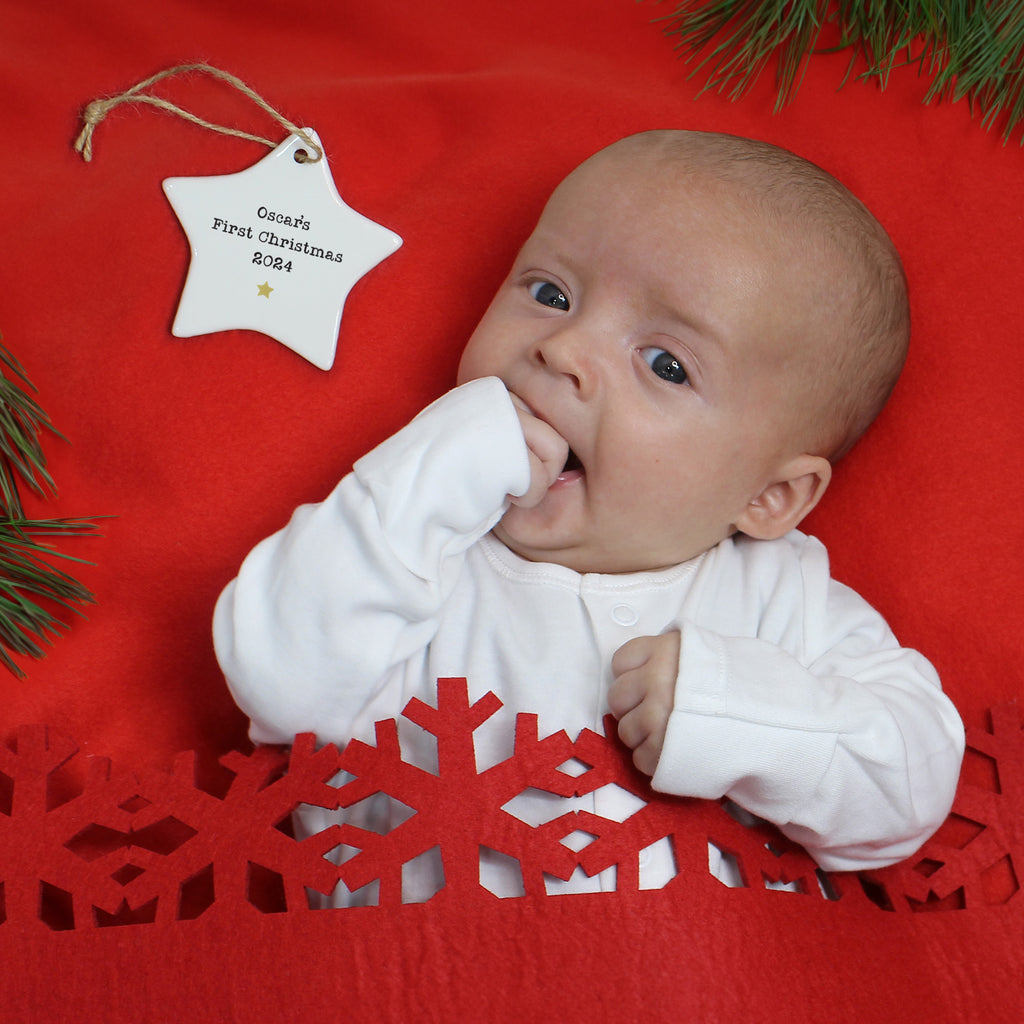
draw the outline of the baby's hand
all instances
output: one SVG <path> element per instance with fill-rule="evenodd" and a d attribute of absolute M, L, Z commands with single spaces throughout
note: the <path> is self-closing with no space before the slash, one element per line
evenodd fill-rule
<path fill-rule="evenodd" d="M 657 636 L 643 636 L 632 639 L 619 648 L 612 660 L 614 682 L 609 691 L 609 708 L 618 721 L 619 736 L 633 751 L 633 760 L 638 769 L 648 775 L 654 775 L 661 754 L 669 719 L 673 706 L 680 651 L 680 632 L 674 631 Z"/>
<path fill-rule="evenodd" d="M 538 504 L 563 470 L 568 454 L 568 443 L 549 425 L 532 414 L 528 406 L 515 394 L 510 395 L 518 413 L 528 450 L 531 474 L 529 487 L 525 493 L 519 496 L 510 496 L 511 503 L 529 509 Z"/>

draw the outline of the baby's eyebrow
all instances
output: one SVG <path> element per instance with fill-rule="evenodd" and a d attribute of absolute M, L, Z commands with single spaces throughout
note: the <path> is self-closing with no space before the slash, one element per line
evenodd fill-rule
<path fill-rule="evenodd" d="M 644 311 L 653 318 L 674 322 L 683 328 L 688 335 L 693 335 L 705 342 L 719 353 L 725 352 L 726 344 L 719 331 L 708 321 L 692 311 L 684 310 L 682 303 L 671 297 L 660 299 L 656 297 L 648 300 L 648 309 Z"/>
<path fill-rule="evenodd" d="M 572 256 L 556 239 L 542 229 L 534 231 L 526 240 L 521 248 L 517 257 L 517 262 L 530 255 L 535 249 L 541 249 L 544 257 L 544 262 L 551 262 L 571 269 L 574 263 Z"/>

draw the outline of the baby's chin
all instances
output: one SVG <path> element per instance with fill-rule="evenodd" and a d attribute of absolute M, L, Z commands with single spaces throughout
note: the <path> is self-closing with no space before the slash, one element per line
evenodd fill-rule
<path fill-rule="evenodd" d="M 668 570 L 699 557 L 725 537 L 718 538 L 711 543 L 703 543 L 692 537 L 690 549 L 684 550 L 672 545 L 656 548 L 652 546 L 627 547 L 608 543 L 586 542 L 582 539 L 565 536 L 557 537 L 537 529 L 537 522 L 528 515 L 535 510 L 511 507 L 492 530 L 492 535 L 517 557 L 532 563 L 558 565 L 582 575 L 614 575 L 619 576 Z"/>
<path fill-rule="evenodd" d="M 515 530 L 505 527 L 503 519 L 492 529 L 492 535 L 512 553 L 525 561 L 537 564 L 558 565 L 581 575 L 624 575 L 668 567 L 656 564 L 641 568 L 622 563 L 619 559 L 604 552 L 589 551 L 584 545 L 570 545 L 560 546 L 535 542 L 529 543 L 518 537 Z"/>
<path fill-rule="evenodd" d="M 573 548 L 565 549 L 551 545 L 539 544 L 535 541 L 530 543 L 518 536 L 513 524 L 506 525 L 504 518 L 492 529 L 492 535 L 512 553 L 525 561 L 541 564 L 560 565 L 578 572 L 586 572 L 594 570 L 576 568 L 582 561 L 574 556 Z M 504 517 L 515 519 L 518 510 L 513 506 Z"/>

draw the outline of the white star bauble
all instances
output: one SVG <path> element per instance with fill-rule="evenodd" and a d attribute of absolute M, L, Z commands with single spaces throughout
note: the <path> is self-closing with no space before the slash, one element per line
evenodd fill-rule
<path fill-rule="evenodd" d="M 300 161 L 308 152 L 308 142 L 293 134 L 257 164 L 236 174 L 165 179 L 163 189 L 190 242 L 191 261 L 171 333 L 180 338 L 239 328 L 255 330 L 272 337 L 325 371 L 333 365 L 343 305 L 354 283 L 403 244 L 399 236 L 348 207 L 336 190 L 326 159 Z M 320 146 L 318 135 L 307 127 L 304 131 Z"/>

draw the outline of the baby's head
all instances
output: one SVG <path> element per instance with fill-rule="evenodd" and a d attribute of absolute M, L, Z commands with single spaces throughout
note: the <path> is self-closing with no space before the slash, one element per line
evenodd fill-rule
<path fill-rule="evenodd" d="M 737 531 L 759 538 L 778 537 L 798 524 L 823 495 L 834 462 L 849 449 L 883 406 L 904 361 L 909 322 L 905 282 L 898 256 L 884 231 L 858 200 L 818 167 L 768 144 L 708 133 L 659 131 L 629 137 L 594 155 L 560 184 L 462 355 L 459 380 L 496 374 L 537 415 L 565 438 L 573 451 L 565 472 L 536 509 L 512 508 L 495 530 L 504 543 L 529 559 L 558 562 L 582 572 L 640 571 L 685 561 Z"/>

